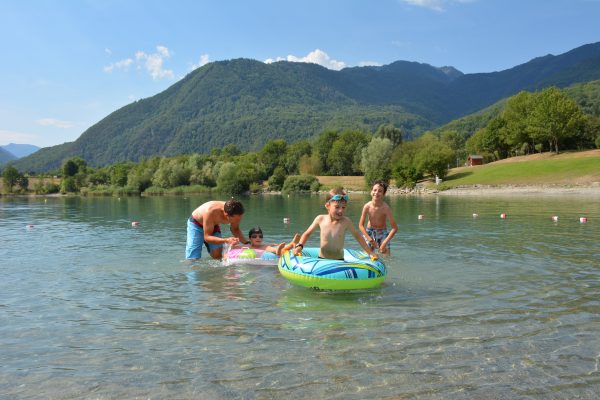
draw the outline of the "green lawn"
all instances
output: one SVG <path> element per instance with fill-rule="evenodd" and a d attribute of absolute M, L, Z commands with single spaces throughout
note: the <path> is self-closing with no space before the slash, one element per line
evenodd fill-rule
<path fill-rule="evenodd" d="M 442 185 L 447 188 L 463 185 L 541 185 L 558 184 L 562 185 L 577 184 L 584 184 L 600 181 L 600 154 L 585 152 L 585 156 L 580 153 L 573 153 L 561 155 L 549 156 L 543 159 L 530 159 L 522 158 L 516 162 L 510 162 L 510 159 L 481 166 L 456 168 L 452 169 Z"/>

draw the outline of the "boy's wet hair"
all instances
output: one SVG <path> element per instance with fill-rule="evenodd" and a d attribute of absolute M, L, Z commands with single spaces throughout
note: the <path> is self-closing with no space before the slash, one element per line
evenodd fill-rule
<path fill-rule="evenodd" d="M 226 201 L 224 205 L 224 211 L 230 216 L 239 215 L 243 215 L 244 213 L 244 208 L 241 202 L 237 200 L 233 199 L 229 199 L 231 200 Z"/>
<path fill-rule="evenodd" d="M 250 237 L 254 234 L 258 234 L 262 235 L 263 234 L 262 229 L 258 226 L 251 229 L 250 230 L 248 234 L 249 238 Z"/>
<path fill-rule="evenodd" d="M 337 187 L 330 190 L 327 195 L 326 200 L 327 203 L 331 201 L 332 197 L 337 196 L 335 195 L 345 196 L 347 195 L 346 191 L 341 187 Z"/>
<path fill-rule="evenodd" d="M 372 187 L 376 185 L 379 185 L 383 188 L 384 194 L 386 193 L 388 188 L 388 185 L 385 181 L 381 180 L 377 180 L 373 183 Z"/>

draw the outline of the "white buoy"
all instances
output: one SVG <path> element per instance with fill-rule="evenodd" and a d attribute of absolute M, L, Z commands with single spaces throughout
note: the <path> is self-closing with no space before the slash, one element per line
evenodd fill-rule
<path fill-rule="evenodd" d="M 131 222 L 131 224 L 133 227 L 141 225 L 140 224 L 140 222 L 138 221 L 135 221 Z"/>
<path fill-rule="evenodd" d="M 420 214 L 419 216 L 418 214 L 418 219 L 421 220 L 422 220 L 426 217 L 424 215 Z"/>
<path fill-rule="evenodd" d="M 34 225 L 33 224 L 29 224 L 25 227 L 27 227 L 27 229 L 33 229 L 34 227 Z"/>
<path fill-rule="evenodd" d="M 285 217 L 284 219 L 283 217 L 283 223 L 288 224 L 290 223 L 290 218 Z"/>
<path fill-rule="evenodd" d="M 473 213 L 472 217 L 473 215 L 473 218 L 477 218 L 479 215 L 477 213 Z"/>
<path fill-rule="evenodd" d="M 507 214 L 505 213 L 501 213 L 500 216 L 501 219 L 505 219 L 507 218 Z"/>
<path fill-rule="evenodd" d="M 556 216 L 552 216 L 552 218 L 551 218 L 553 222 L 558 222 L 559 217 L 555 215 Z"/>
<path fill-rule="evenodd" d="M 586 217 L 580 217 L 580 223 L 586 223 L 588 222 L 588 218 Z"/>

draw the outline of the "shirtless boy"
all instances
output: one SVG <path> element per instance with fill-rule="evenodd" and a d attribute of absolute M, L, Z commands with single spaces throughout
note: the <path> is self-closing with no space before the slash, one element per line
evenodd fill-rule
<path fill-rule="evenodd" d="M 371 248 L 376 249 L 382 254 L 389 255 L 390 251 L 388 246 L 390 241 L 396 233 L 398 228 L 392 213 L 391 209 L 388 204 L 384 202 L 384 197 L 387 190 L 387 184 L 383 181 L 376 181 L 373 185 L 371 192 L 371 196 L 372 200 L 364 205 L 359 223 L 359 228 Z M 388 233 L 386 220 L 390 221 L 391 229 Z M 368 223 L 365 230 L 365 223 L 368 217 Z"/>
<path fill-rule="evenodd" d="M 351 220 L 345 216 L 346 209 L 349 198 L 343 189 L 338 188 L 330 190 L 325 205 L 328 213 L 316 217 L 313 222 L 302 235 L 299 242 L 294 248 L 295 254 L 300 254 L 302 249 L 312 233 L 318 228 L 320 229 L 320 248 L 319 257 L 339 260 L 343 260 L 344 253 L 343 250 L 346 231 L 350 231 L 362 248 L 370 255 L 373 260 L 378 258 L 367 245 L 354 226 Z"/>
<path fill-rule="evenodd" d="M 232 199 L 225 202 L 221 201 L 210 201 L 201 205 L 193 211 L 191 216 L 187 222 L 187 230 L 186 259 L 197 259 L 201 258 L 202 252 L 202 245 L 205 245 L 211 257 L 215 259 L 222 259 L 222 245 L 226 243 L 234 245 L 240 242 L 246 244 L 250 243 L 244 236 L 240 229 L 240 222 L 244 213 L 244 209 L 242 203 L 237 200 Z M 222 224 L 230 224 L 231 233 L 235 236 L 224 238 L 223 239 L 220 226 Z"/>

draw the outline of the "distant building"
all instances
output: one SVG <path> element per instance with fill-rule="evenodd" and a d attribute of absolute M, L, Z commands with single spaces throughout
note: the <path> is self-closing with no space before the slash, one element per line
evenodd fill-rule
<path fill-rule="evenodd" d="M 482 165 L 483 163 L 483 156 L 479 155 L 469 155 L 468 159 L 467 160 L 467 165 L 469 166 Z"/>

